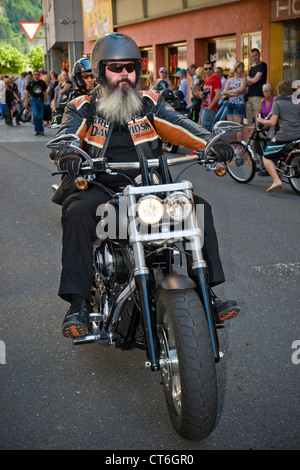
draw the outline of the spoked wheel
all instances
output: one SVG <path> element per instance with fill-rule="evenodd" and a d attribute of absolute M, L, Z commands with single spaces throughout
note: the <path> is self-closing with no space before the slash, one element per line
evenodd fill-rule
<path fill-rule="evenodd" d="M 295 152 L 290 160 L 288 164 L 290 165 L 289 174 L 292 178 L 289 179 L 290 184 L 293 189 L 296 193 L 300 195 L 300 152 Z"/>
<path fill-rule="evenodd" d="M 239 183 L 247 183 L 251 181 L 255 175 L 256 167 L 255 163 L 251 157 L 250 153 L 246 146 L 239 141 L 232 141 L 231 144 L 234 149 L 235 155 L 231 160 L 226 162 L 228 172 L 233 179 Z"/>
<path fill-rule="evenodd" d="M 170 419 L 175 430 L 183 437 L 190 440 L 200 440 L 208 436 L 212 430 L 216 420 L 217 410 L 217 382 L 214 357 L 205 313 L 199 298 L 193 289 L 178 290 L 162 290 L 158 293 L 157 306 L 158 332 L 160 343 L 160 355 L 162 382 Z"/>

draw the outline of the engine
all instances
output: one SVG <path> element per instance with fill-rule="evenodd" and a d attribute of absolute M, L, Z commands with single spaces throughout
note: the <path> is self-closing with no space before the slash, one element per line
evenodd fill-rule
<path fill-rule="evenodd" d="M 95 269 L 102 279 L 106 281 L 112 281 L 118 284 L 123 284 L 128 282 L 130 274 L 132 271 L 134 266 L 132 252 L 126 247 L 117 243 L 109 241 L 103 241 L 95 251 L 94 257 Z"/>

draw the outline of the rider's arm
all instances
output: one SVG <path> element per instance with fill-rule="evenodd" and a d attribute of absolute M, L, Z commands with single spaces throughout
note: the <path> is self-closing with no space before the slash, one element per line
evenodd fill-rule
<path fill-rule="evenodd" d="M 196 123 L 182 115 L 182 114 L 173 110 L 163 101 L 152 94 L 152 96 L 147 94 L 147 100 L 152 99 L 152 107 L 153 111 L 155 128 L 160 138 L 164 142 L 170 142 L 175 145 L 181 145 L 185 148 L 199 150 L 205 148 L 207 144 L 213 137 L 211 133 Z"/>
<path fill-rule="evenodd" d="M 276 126 L 276 125 L 278 121 L 278 115 L 272 115 L 270 119 L 269 120 L 258 117 L 256 118 L 257 122 L 258 122 L 264 125 L 271 126 Z"/>
<path fill-rule="evenodd" d="M 88 128 L 87 122 L 88 116 L 88 112 L 90 101 L 90 96 L 83 95 L 85 96 L 80 96 L 71 101 L 69 101 L 65 108 L 61 125 L 57 135 L 69 134 L 76 134 L 80 138 L 81 146 L 86 135 Z"/>

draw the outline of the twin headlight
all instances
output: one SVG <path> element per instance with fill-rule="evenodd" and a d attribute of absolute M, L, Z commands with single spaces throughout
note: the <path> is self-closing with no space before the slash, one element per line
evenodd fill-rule
<path fill-rule="evenodd" d="M 154 195 L 144 196 L 139 200 L 137 210 L 138 215 L 142 223 L 147 224 L 156 224 L 163 218 L 165 211 L 173 221 L 180 221 L 185 219 L 192 213 L 192 202 L 184 193 L 174 193 L 163 200 Z"/>

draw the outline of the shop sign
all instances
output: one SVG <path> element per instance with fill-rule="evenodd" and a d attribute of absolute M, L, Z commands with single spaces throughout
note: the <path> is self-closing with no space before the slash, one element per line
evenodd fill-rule
<path fill-rule="evenodd" d="M 271 0 L 271 21 L 281 21 L 291 19 L 300 18 L 300 0 Z"/>

